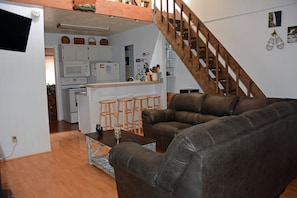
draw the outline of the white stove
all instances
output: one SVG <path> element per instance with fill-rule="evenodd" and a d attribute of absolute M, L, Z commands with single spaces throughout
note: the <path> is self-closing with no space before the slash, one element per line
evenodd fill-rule
<path fill-rule="evenodd" d="M 86 90 L 85 86 L 87 83 L 87 79 L 84 77 L 77 77 L 75 78 L 62 78 L 61 81 L 62 93 L 63 109 L 64 121 L 66 121 L 70 123 L 77 123 L 78 121 L 78 106 L 76 94 L 80 92 L 85 92 Z"/>

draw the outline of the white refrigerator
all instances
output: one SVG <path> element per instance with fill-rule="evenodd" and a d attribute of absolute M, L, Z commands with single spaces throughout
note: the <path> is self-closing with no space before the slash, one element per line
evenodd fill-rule
<path fill-rule="evenodd" d="M 112 63 L 102 62 L 90 62 L 91 75 L 89 77 L 89 83 L 95 83 L 114 82 L 119 82 L 119 65 L 120 64 L 111 62 Z"/>

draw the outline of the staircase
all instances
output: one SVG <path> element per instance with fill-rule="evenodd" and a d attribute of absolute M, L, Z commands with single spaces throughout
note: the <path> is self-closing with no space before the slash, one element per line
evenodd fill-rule
<path fill-rule="evenodd" d="M 265 97 L 264 93 L 260 90 L 256 84 L 240 66 L 237 62 L 201 21 L 182 0 L 171 0 L 172 5 L 169 5 L 169 0 L 160 1 L 160 5 L 156 5 L 156 0 L 154 0 L 154 5 L 153 20 L 162 33 L 193 76 L 205 93 L 210 93 L 224 95 L 230 95 L 256 97 Z M 171 12 L 169 12 L 169 8 L 173 8 Z"/>

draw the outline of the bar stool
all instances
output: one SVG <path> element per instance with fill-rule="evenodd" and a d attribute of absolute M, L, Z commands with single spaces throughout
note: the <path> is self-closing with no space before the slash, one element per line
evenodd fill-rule
<path fill-rule="evenodd" d="M 151 109 L 161 109 L 160 95 L 151 95 L 147 96 L 148 98 L 148 108 Z"/>
<path fill-rule="evenodd" d="M 148 109 L 148 97 L 146 96 L 137 96 L 139 97 L 134 97 L 134 117 L 134 132 L 139 134 L 143 131 L 141 131 L 142 127 L 142 119 L 141 115 L 143 110 Z"/>
<path fill-rule="evenodd" d="M 122 123 L 121 124 L 123 129 L 127 131 L 131 131 L 134 129 L 133 126 L 133 122 L 134 112 L 132 102 L 133 104 L 133 98 L 120 98 L 118 99 L 117 100 L 118 104 L 117 119 L 119 124 L 121 119 Z M 122 115 L 122 116 L 120 115 L 121 113 Z M 130 120 L 129 118 L 130 116 Z"/>
<path fill-rule="evenodd" d="M 112 115 L 114 118 L 115 124 L 117 124 L 117 120 L 116 105 L 116 101 L 114 100 L 101 100 L 103 101 L 99 101 L 99 109 L 100 107 L 99 114 L 100 114 L 99 118 L 99 122 L 102 126 L 104 130 L 109 130 L 113 129 Z M 104 116 L 104 126 L 102 123 L 102 119 Z"/>

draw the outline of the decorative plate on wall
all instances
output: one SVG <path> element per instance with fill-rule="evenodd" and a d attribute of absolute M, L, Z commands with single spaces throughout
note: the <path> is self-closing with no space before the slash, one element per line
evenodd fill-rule
<path fill-rule="evenodd" d="M 101 39 L 100 41 L 100 45 L 108 45 L 108 40 L 106 39 Z"/>
<path fill-rule="evenodd" d="M 70 40 L 69 37 L 65 36 L 62 36 L 61 38 L 61 42 L 64 44 L 70 44 Z"/>
<path fill-rule="evenodd" d="M 74 38 L 74 44 L 85 44 L 85 42 L 84 38 Z"/>
<path fill-rule="evenodd" d="M 91 45 L 96 45 L 96 41 L 94 37 L 89 37 L 88 40 L 88 44 Z"/>

